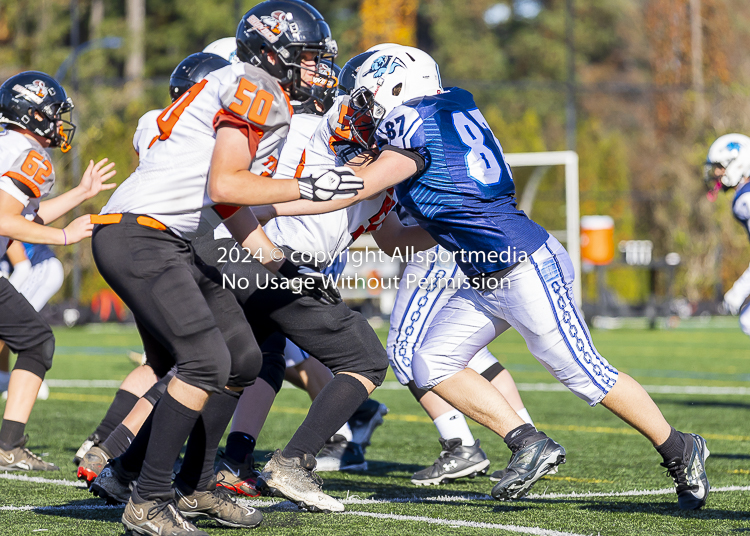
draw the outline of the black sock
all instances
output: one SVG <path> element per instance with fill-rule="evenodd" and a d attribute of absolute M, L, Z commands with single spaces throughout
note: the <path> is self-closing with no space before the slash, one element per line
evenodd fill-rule
<path fill-rule="evenodd" d="M 7 450 L 12 449 L 20 441 L 24 434 L 26 424 L 11 420 L 3 419 L 0 428 L 0 448 Z"/>
<path fill-rule="evenodd" d="M 201 413 L 187 407 L 176 400 L 166 391 L 152 413 L 153 419 L 151 432 L 141 472 L 137 482 L 138 494 L 145 500 L 165 500 L 173 497 L 172 488 L 172 471 L 175 461 L 178 457 L 183 446 Z"/>
<path fill-rule="evenodd" d="M 283 456 L 287 458 L 294 457 L 302 458 L 306 454 L 313 456 L 317 455 L 324 445 L 326 440 L 333 436 L 349 419 L 357 409 L 369 396 L 367 390 L 360 381 L 348 374 L 337 374 L 322 390 L 313 402 L 307 416 L 283 451 Z"/>
<path fill-rule="evenodd" d="M 140 473 L 145 456 L 152 429 L 154 414 L 160 402 L 158 401 L 151 413 L 131 442 L 130 447 L 118 457 L 122 467 L 126 471 L 130 473 Z"/>
<path fill-rule="evenodd" d="M 109 436 L 100 446 L 105 450 L 113 457 L 117 457 L 121 455 L 129 448 L 133 441 L 135 436 L 125 425 L 121 423 L 115 429 Z"/>
<path fill-rule="evenodd" d="M 181 484 L 181 489 L 192 491 L 206 491 L 214 476 L 214 463 L 220 441 L 235 411 L 239 398 L 238 394 L 224 389 L 222 393 L 216 393 L 212 394 L 194 427 L 190 435 L 182 465 L 178 477 Z"/>
<path fill-rule="evenodd" d="M 672 427 L 668 439 L 661 445 L 655 447 L 656 449 L 663 458 L 666 463 L 675 458 L 682 458 L 685 447 L 685 441 L 682 433 L 676 430 Z"/>
<path fill-rule="evenodd" d="M 531 424 L 526 423 L 512 430 L 505 436 L 504 440 L 506 444 L 514 453 L 533 441 L 535 441 L 547 436 L 540 432 Z"/>
<path fill-rule="evenodd" d="M 225 449 L 225 455 L 230 459 L 238 463 L 243 463 L 248 456 L 253 454 L 256 443 L 256 439 L 248 434 L 241 432 L 231 432 L 228 436 Z"/>
<path fill-rule="evenodd" d="M 138 401 L 139 397 L 134 394 L 121 389 L 117 392 L 104 418 L 96 429 L 94 433 L 99 436 L 100 441 L 104 441 L 123 420 L 130 412 Z"/>

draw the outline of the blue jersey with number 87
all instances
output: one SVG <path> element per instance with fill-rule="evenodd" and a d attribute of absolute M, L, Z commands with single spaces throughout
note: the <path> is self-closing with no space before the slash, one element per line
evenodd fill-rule
<path fill-rule="evenodd" d="M 399 202 L 438 243 L 450 251 L 459 252 L 454 258 L 467 276 L 502 270 L 530 255 L 548 239 L 548 232 L 516 208 L 515 188 L 510 168 L 504 158 L 501 146 L 477 107 L 470 92 L 457 88 L 451 88 L 442 94 L 414 99 L 394 109 L 379 126 L 376 135 L 379 147 L 384 150 L 388 145 L 398 149 L 414 150 L 425 158 L 425 169 L 395 187 Z"/>

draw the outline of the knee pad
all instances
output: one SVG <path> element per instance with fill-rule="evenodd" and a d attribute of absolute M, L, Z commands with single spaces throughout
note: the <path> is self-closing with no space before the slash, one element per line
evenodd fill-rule
<path fill-rule="evenodd" d="M 411 393 L 415 398 L 418 402 L 430 391 L 423 389 L 417 387 L 414 381 L 410 381 L 407 385 Z"/>
<path fill-rule="evenodd" d="M 262 355 L 262 363 L 258 377 L 262 379 L 272 387 L 277 395 L 282 387 L 285 374 L 286 366 L 284 351 L 286 340 L 282 334 L 277 332 L 266 340 L 261 347 Z"/>
<path fill-rule="evenodd" d="M 55 339 L 52 335 L 41 343 L 31 348 L 19 351 L 15 365 L 13 370 L 25 370 L 43 379 L 47 371 L 51 369 L 55 346 Z"/>
<path fill-rule="evenodd" d="M 481 376 L 491 382 L 494 379 L 505 369 L 499 362 L 496 362 L 482 372 L 481 371 Z"/>
<path fill-rule="evenodd" d="M 158 381 L 141 397 L 147 400 L 154 406 L 164 393 L 170 381 L 174 375 L 174 371 L 171 371 Z"/>

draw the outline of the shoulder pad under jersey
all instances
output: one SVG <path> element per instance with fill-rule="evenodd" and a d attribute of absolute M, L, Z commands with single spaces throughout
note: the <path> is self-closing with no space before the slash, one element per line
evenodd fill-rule
<path fill-rule="evenodd" d="M 48 195 L 54 184 L 55 177 L 53 167 L 47 152 L 39 143 L 24 136 L 12 136 L 13 143 L 9 149 L 15 152 L 15 158 L 11 157 L 10 164 L 6 169 L 1 170 L 2 174 L 0 181 L 3 190 L 12 195 L 26 206 L 30 199 L 40 198 Z M 6 140 L 10 141 L 10 135 Z"/>
<path fill-rule="evenodd" d="M 256 129 L 264 133 L 274 131 L 281 137 L 285 136 L 291 120 L 292 110 L 289 100 L 276 79 L 263 70 L 246 63 L 238 63 L 224 68 L 216 73 L 221 76 L 221 86 L 219 90 L 219 96 L 223 107 L 226 111 L 248 123 Z"/>

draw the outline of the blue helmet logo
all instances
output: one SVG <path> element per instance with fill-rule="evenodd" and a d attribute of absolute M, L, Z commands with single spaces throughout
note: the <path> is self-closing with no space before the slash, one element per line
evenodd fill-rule
<path fill-rule="evenodd" d="M 737 142 L 731 142 L 727 144 L 726 149 L 730 151 L 739 150 L 741 149 L 741 145 Z"/>
<path fill-rule="evenodd" d="M 397 67 L 407 68 L 400 59 L 399 59 L 389 55 L 383 55 L 374 60 L 369 70 L 363 75 L 366 76 L 372 73 L 374 78 L 380 78 L 386 74 L 392 74 Z"/>

